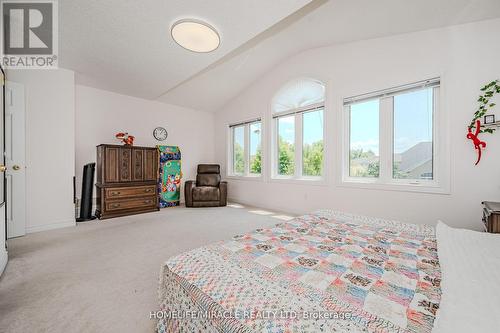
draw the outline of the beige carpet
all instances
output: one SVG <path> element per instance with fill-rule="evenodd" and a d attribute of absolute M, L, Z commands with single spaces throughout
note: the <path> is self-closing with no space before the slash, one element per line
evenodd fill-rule
<path fill-rule="evenodd" d="M 175 254 L 260 227 L 270 226 L 281 221 L 256 209 L 227 207 L 219 208 L 187 209 L 179 207 L 164 210 L 160 212 L 80 224 L 76 227 L 32 234 L 9 241 L 9 262 L 0 281 L 0 332 L 154 332 L 155 321 L 149 319 L 149 312 L 157 309 L 157 296 L 158 276 L 162 262 Z"/>

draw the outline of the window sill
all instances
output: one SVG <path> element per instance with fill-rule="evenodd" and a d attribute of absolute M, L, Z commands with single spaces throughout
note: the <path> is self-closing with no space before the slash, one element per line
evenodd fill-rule
<path fill-rule="evenodd" d="M 253 181 L 262 181 L 262 175 L 246 175 L 248 176 L 242 175 L 227 175 L 226 179 L 230 180 L 234 180 Z"/>
<path fill-rule="evenodd" d="M 432 183 L 428 182 L 422 182 L 418 184 L 414 184 L 409 182 L 396 182 L 384 183 L 380 182 L 375 179 L 354 179 L 346 179 L 341 182 L 339 186 L 342 187 L 376 190 L 394 191 L 423 193 L 434 194 L 440 194 L 447 195 L 451 194 L 450 189 L 443 186 L 436 182 Z"/>
<path fill-rule="evenodd" d="M 280 176 L 276 176 L 272 178 L 271 177 L 270 182 L 275 183 L 284 183 L 293 184 L 304 185 L 323 186 L 327 186 L 327 183 L 324 177 L 302 177 L 300 178 Z"/>

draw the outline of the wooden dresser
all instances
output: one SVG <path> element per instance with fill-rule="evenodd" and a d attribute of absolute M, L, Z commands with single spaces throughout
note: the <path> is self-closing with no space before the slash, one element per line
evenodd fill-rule
<path fill-rule="evenodd" d="M 97 204 L 96 215 L 99 219 L 103 219 L 155 211 L 159 210 L 157 184 L 159 164 L 158 159 L 158 153 L 157 148 L 114 145 L 103 145 L 97 146 L 97 180 L 96 184 L 97 192 Z"/>
<path fill-rule="evenodd" d="M 483 205 L 483 222 L 484 228 L 486 232 L 495 233 L 500 233 L 500 202 L 492 202 L 486 201 L 482 203 Z"/>

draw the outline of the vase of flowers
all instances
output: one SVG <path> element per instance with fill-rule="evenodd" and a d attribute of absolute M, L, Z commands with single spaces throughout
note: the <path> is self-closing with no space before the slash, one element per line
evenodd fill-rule
<path fill-rule="evenodd" d="M 126 146 L 133 146 L 133 144 L 135 137 L 131 135 L 130 135 L 126 132 L 124 133 L 120 132 L 116 134 L 115 137 L 119 140 Z"/>

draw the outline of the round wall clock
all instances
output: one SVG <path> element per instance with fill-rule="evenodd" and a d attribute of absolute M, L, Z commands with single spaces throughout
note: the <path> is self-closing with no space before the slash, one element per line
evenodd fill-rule
<path fill-rule="evenodd" d="M 166 129 L 162 127 L 158 127 L 154 129 L 153 134 L 154 138 L 159 141 L 163 141 L 167 139 L 168 135 L 168 133 Z"/>

